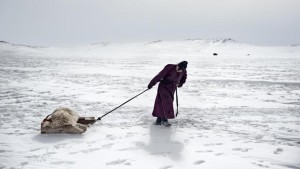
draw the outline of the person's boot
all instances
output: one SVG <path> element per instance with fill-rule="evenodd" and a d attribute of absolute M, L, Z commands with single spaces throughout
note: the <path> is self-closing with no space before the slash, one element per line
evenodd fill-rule
<path fill-rule="evenodd" d="M 161 124 L 165 126 L 166 127 L 172 126 L 171 125 L 168 121 L 168 120 L 163 118 L 161 121 Z"/>
<path fill-rule="evenodd" d="M 161 118 L 157 117 L 156 122 L 155 120 L 154 125 L 161 125 L 162 121 L 161 122 Z"/>

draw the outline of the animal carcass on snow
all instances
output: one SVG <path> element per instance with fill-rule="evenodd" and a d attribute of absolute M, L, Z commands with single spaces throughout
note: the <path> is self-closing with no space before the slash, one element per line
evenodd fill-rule
<path fill-rule="evenodd" d="M 94 117 L 79 117 L 78 113 L 68 108 L 58 108 L 51 114 L 46 117 L 41 124 L 41 133 L 44 134 L 60 133 L 79 134 L 84 133 L 87 129 L 88 125 L 93 123 L 96 121 Z"/>

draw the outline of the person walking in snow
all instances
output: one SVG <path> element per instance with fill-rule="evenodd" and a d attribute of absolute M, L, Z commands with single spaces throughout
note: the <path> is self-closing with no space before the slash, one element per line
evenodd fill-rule
<path fill-rule="evenodd" d="M 168 119 L 172 119 L 175 118 L 173 106 L 174 94 L 177 87 L 182 87 L 183 85 L 186 81 L 187 76 L 187 72 L 186 70 L 188 62 L 187 61 L 183 61 L 177 64 L 169 64 L 165 66 L 163 70 L 158 73 L 150 82 L 148 85 L 148 89 L 150 89 L 158 82 L 160 82 L 158 86 L 158 89 L 152 115 L 157 118 L 155 123 L 153 124 L 157 125 L 161 125 L 170 126 Z"/>

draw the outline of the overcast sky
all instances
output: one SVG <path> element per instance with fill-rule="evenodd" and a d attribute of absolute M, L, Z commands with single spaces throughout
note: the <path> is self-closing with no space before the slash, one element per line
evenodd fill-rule
<path fill-rule="evenodd" d="M 24 44 L 52 46 L 86 44 L 97 42 L 151 41 L 156 40 L 183 40 L 191 38 L 199 38 L 203 39 L 216 38 L 232 38 L 238 41 L 261 45 L 287 45 L 300 43 L 300 0 L 0 0 L 0 40 Z"/>

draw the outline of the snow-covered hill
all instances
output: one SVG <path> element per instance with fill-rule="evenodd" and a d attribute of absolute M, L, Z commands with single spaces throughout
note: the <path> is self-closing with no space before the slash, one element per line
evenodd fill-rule
<path fill-rule="evenodd" d="M 300 47 L 296 45 L 291 46 L 271 47 L 256 46 L 238 42 L 230 39 L 213 39 L 209 40 L 192 39 L 181 41 L 165 41 L 122 43 L 96 43 L 88 45 L 64 48 L 18 45 L 0 41 L 0 168 L 26 168 L 30 169 L 57 168 L 156 168 L 160 169 L 175 168 L 244 168 L 255 169 L 268 168 L 277 169 L 300 168 L 299 160 L 300 148 Z M 151 125 L 154 120 L 151 114 L 156 92 L 156 87 L 128 103 L 91 127 L 85 134 L 77 136 L 71 135 L 40 135 L 40 124 L 43 118 L 59 106 L 70 107 L 83 116 L 99 116 L 119 105 L 145 89 L 149 81 L 168 63 L 177 63 L 183 60 L 189 61 L 187 82 L 179 91 L 179 117 L 169 121 L 173 124 L 171 128 Z"/>

